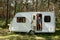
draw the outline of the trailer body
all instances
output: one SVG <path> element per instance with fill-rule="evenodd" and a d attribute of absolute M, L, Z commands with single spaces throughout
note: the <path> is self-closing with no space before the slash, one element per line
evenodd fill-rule
<path fill-rule="evenodd" d="M 32 30 L 36 33 L 42 33 L 40 32 L 50 33 L 54 33 L 55 31 L 55 17 L 54 12 L 19 12 L 18 14 L 17 12 L 13 19 L 9 28 L 10 31 L 21 32 L 30 32 Z M 37 14 L 41 16 L 42 21 L 41 24 L 41 29 L 40 27 L 38 31 L 37 26 L 38 25 L 36 19 L 37 21 Z M 31 21 L 35 20 L 34 21 L 34 22 Z"/>

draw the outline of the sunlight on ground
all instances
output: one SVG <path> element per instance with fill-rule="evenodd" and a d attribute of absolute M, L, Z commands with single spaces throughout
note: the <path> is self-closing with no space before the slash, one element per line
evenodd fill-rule
<path fill-rule="evenodd" d="M 55 36 L 54 38 L 59 38 L 59 36 Z"/>
<path fill-rule="evenodd" d="M 59 28 L 56 28 L 56 30 L 60 30 Z"/>
<path fill-rule="evenodd" d="M 44 39 L 46 38 L 40 37 L 35 37 L 35 39 Z"/>

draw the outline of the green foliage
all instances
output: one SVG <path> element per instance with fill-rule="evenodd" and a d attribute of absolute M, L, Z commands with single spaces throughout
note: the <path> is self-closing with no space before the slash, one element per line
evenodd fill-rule
<path fill-rule="evenodd" d="M 0 27 L 5 28 L 6 20 L 0 19 Z M 8 22 L 9 25 L 10 23 L 12 20 L 13 19 L 9 19 Z"/>
<path fill-rule="evenodd" d="M 19 12 L 20 10 L 20 6 L 18 5 L 16 5 L 16 12 Z"/>
<path fill-rule="evenodd" d="M 57 18 L 57 22 L 60 23 L 60 18 Z"/>
<path fill-rule="evenodd" d="M 60 23 L 56 23 L 56 28 L 60 28 Z"/>
<path fill-rule="evenodd" d="M 0 20 L 0 26 L 1 26 L 5 25 L 5 20 Z"/>

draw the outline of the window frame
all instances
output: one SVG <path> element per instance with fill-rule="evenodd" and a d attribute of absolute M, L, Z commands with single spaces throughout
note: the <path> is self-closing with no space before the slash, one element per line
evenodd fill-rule
<path fill-rule="evenodd" d="M 33 20 L 35 20 L 35 15 L 33 15 Z"/>
<path fill-rule="evenodd" d="M 44 22 L 47 22 L 45 23 L 51 22 L 51 16 L 49 15 L 45 15 L 44 17 Z M 46 18 L 45 17 L 49 17 L 49 21 L 45 21 L 45 19 L 48 19 Z"/>
<path fill-rule="evenodd" d="M 18 24 L 19 23 L 26 23 L 26 19 L 26 17 L 21 17 L 17 17 L 16 20 Z M 18 20 L 17 18 L 22 18 L 21 20 L 23 20 L 23 18 L 25 19 L 25 21 L 21 21 L 17 21 Z"/>

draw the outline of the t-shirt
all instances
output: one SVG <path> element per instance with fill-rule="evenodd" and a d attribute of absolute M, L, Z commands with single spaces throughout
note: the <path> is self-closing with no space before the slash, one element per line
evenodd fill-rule
<path fill-rule="evenodd" d="M 37 19 L 37 23 L 40 24 L 41 23 L 41 19 Z"/>

